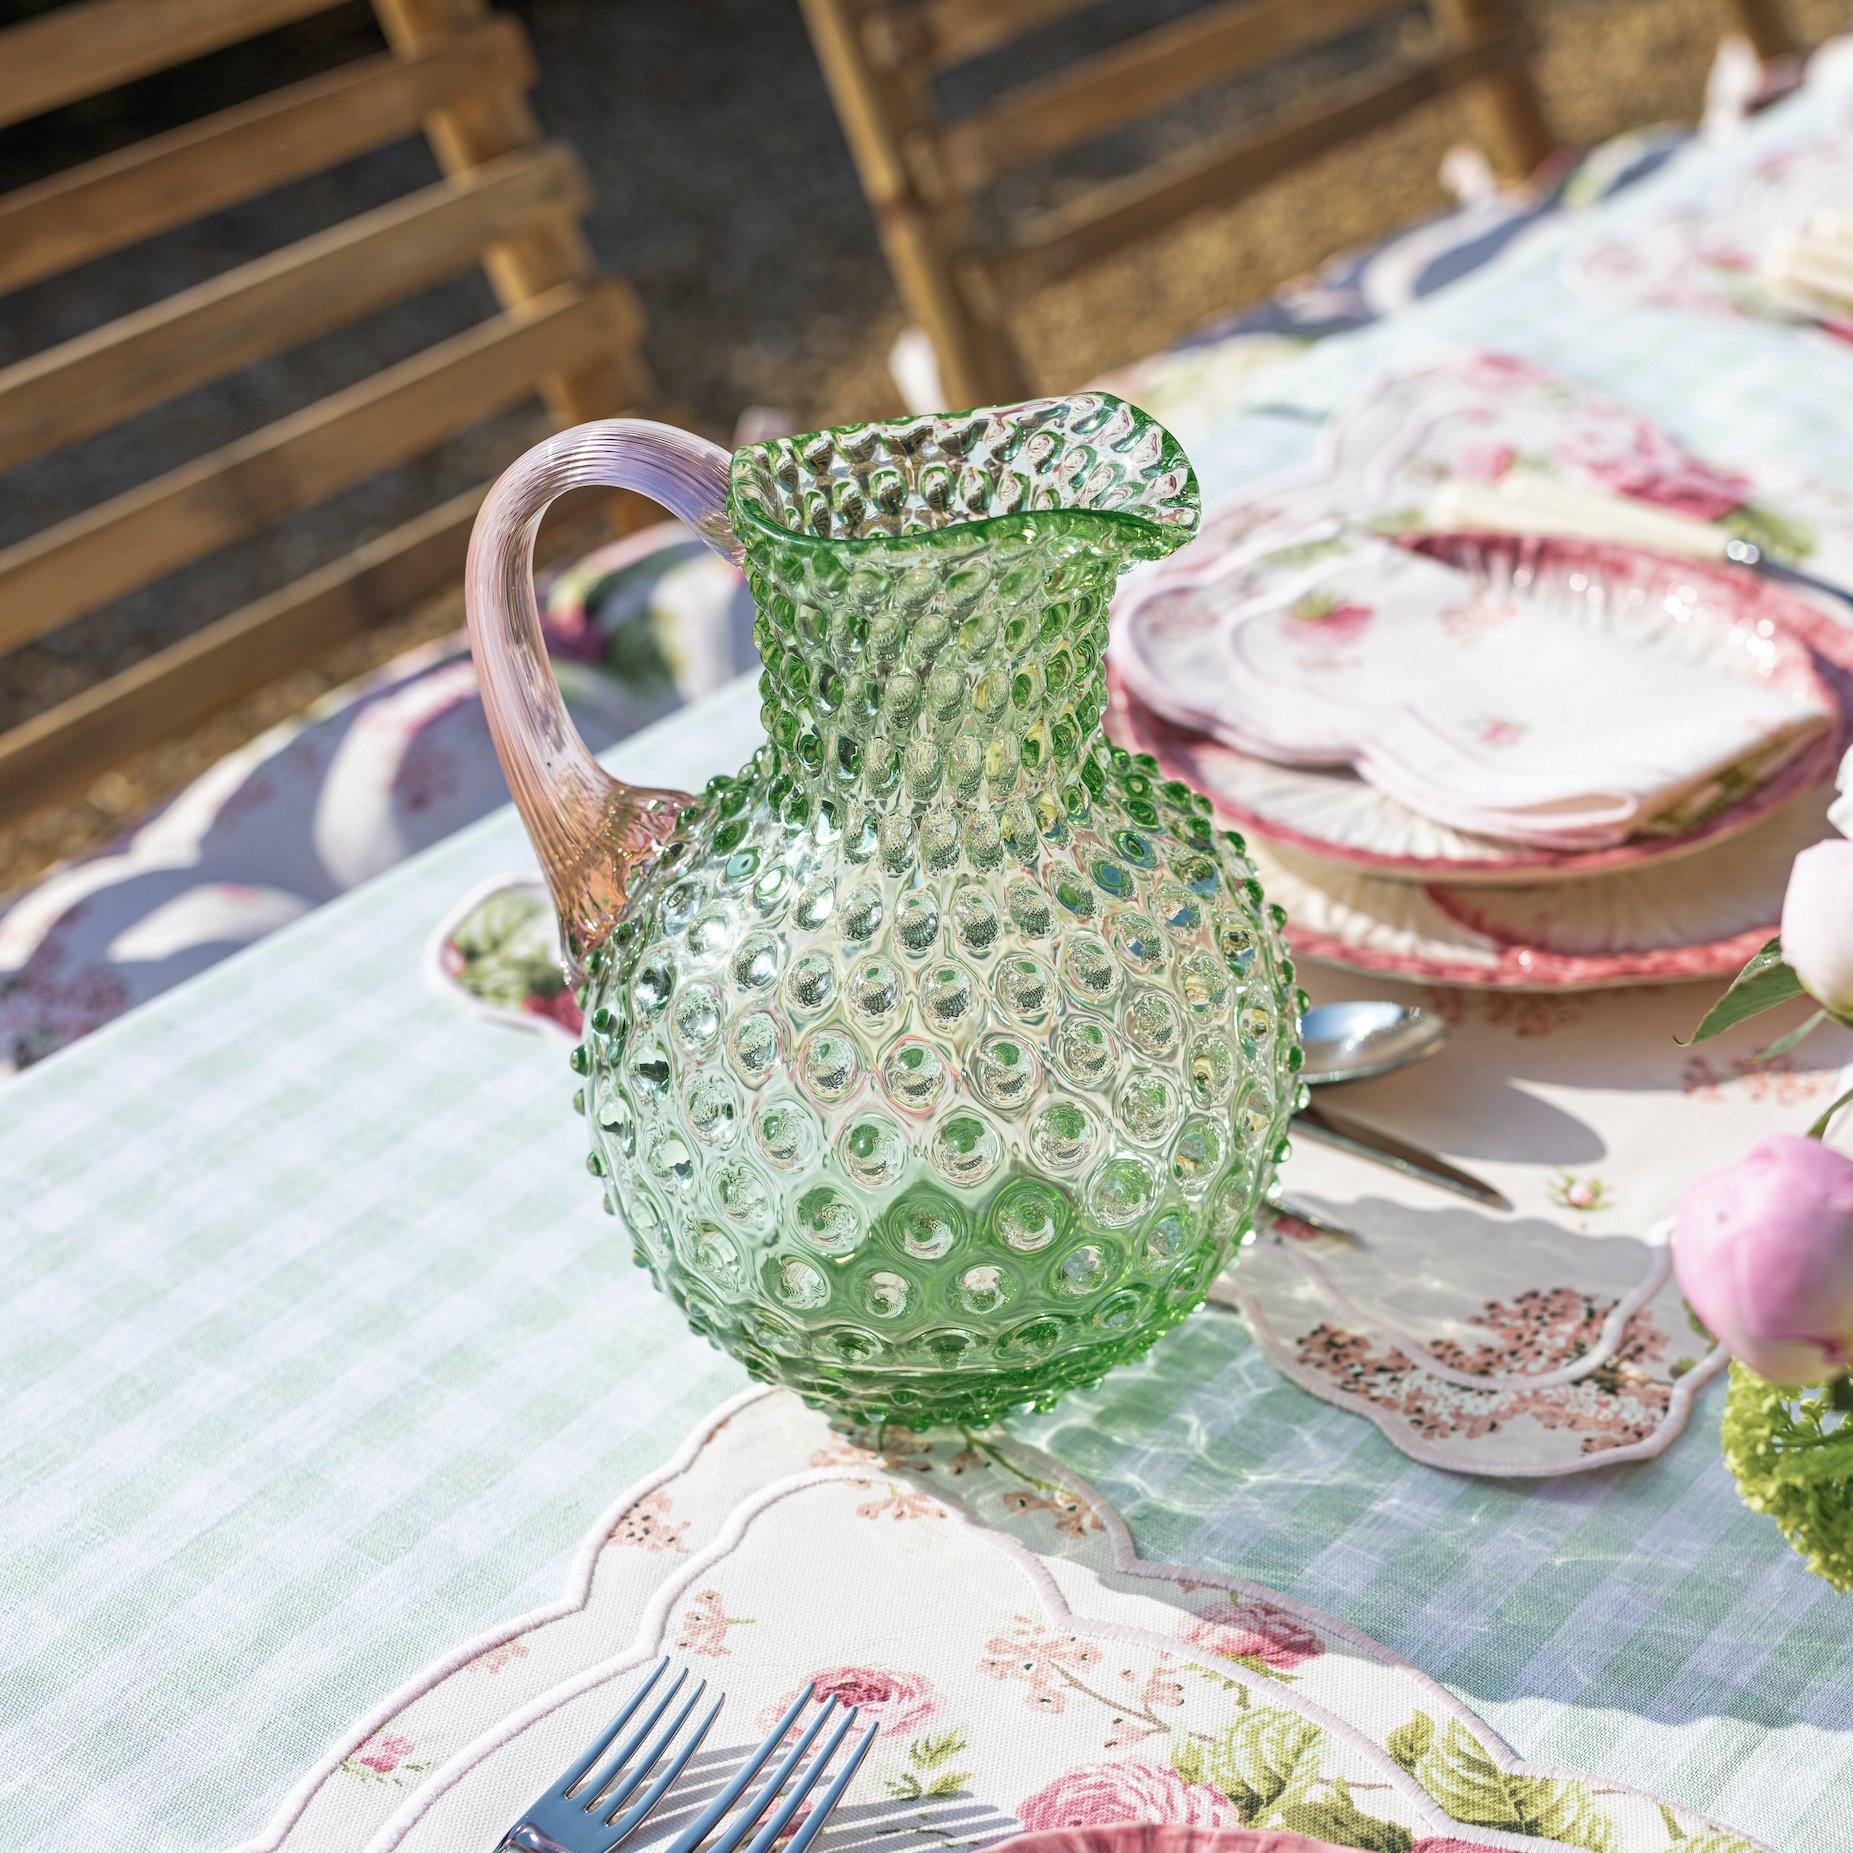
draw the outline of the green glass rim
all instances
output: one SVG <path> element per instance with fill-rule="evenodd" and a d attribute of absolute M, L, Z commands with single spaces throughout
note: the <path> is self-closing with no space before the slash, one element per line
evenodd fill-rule
<path fill-rule="evenodd" d="M 1108 409 L 1125 409 L 1132 422 L 1134 435 L 1156 433 L 1160 441 L 1159 456 L 1145 473 L 1154 480 L 1179 472 L 1181 483 L 1169 506 L 1188 508 L 1186 520 L 1161 521 L 1126 508 L 1096 507 L 1081 501 L 1049 508 L 1017 510 L 921 526 L 899 533 L 836 538 L 782 525 L 743 479 L 752 463 L 795 441 L 789 437 L 766 440 L 734 451 L 729 468 L 728 518 L 736 534 L 750 550 L 755 541 L 795 547 L 823 558 L 876 554 L 964 539 L 981 544 L 1041 530 L 1072 533 L 1105 542 L 1127 561 L 1155 560 L 1169 555 L 1195 537 L 1201 518 L 1201 497 L 1194 469 L 1181 445 L 1168 428 L 1135 405 L 1109 393 L 1091 392 L 1071 396 Z M 987 414 L 1004 415 L 1025 407 L 1005 405 L 879 421 L 854 421 L 805 435 L 838 438 L 852 433 L 878 436 L 934 422 L 951 423 Z M 1025 404 L 1060 404 L 1059 398 Z"/>

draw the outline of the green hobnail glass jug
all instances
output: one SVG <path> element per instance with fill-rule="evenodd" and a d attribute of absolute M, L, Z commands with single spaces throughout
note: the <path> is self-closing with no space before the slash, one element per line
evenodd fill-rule
<path fill-rule="evenodd" d="M 643 420 L 591 424 L 540 445 L 497 483 L 476 526 L 468 578 L 472 640 L 498 753 L 550 884 L 586 1026 L 574 1056 L 593 1172 L 638 1261 L 699 1331 L 763 1377 L 854 1420 L 973 1424 L 1093 1381 L 1189 1314 L 1254 1224 L 1299 1095 L 1298 995 L 1279 929 L 1238 837 L 1214 829 L 1207 800 L 1109 743 L 1102 729 L 1109 599 L 1119 572 L 1188 541 L 1200 517 L 1195 475 L 1169 432 L 1121 400 L 1090 394 L 972 412 L 858 425 L 726 451 Z M 546 662 L 531 584 L 533 533 L 554 495 L 598 483 L 652 495 L 745 569 L 756 605 L 765 740 L 747 764 L 691 796 L 616 783 L 578 741 Z"/>

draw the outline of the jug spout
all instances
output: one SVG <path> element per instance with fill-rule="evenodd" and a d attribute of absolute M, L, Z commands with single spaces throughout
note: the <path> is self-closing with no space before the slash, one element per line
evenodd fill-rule
<path fill-rule="evenodd" d="M 502 768 L 550 888 L 560 920 L 562 944 L 574 972 L 615 927 L 642 870 L 661 851 L 689 797 L 681 792 L 627 785 L 608 774 L 586 747 L 570 718 L 545 650 L 532 578 L 535 539 L 542 514 L 555 497 L 574 487 L 618 487 L 648 495 L 690 525 L 716 551 L 737 562 L 741 553 L 727 520 L 729 453 L 699 437 L 649 420 L 605 420 L 573 428 L 532 449 L 501 477 L 484 502 L 473 530 L 466 573 L 468 627 L 487 718 Z"/>

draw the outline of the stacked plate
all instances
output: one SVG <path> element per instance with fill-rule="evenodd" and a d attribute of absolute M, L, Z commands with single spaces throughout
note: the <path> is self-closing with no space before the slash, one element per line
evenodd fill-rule
<path fill-rule="evenodd" d="M 1225 826 L 1241 832 L 1302 956 L 1435 983 L 1526 990 L 1580 989 L 1731 974 L 1774 933 L 1793 855 L 1822 836 L 1833 771 L 1853 732 L 1853 629 L 1811 597 L 1738 565 L 1680 557 L 1609 541 L 1467 532 L 1388 536 L 1326 514 L 1263 523 L 1220 550 L 1194 549 L 1138 586 L 1117 622 L 1109 670 L 1109 733 L 1214 800 Z"/>

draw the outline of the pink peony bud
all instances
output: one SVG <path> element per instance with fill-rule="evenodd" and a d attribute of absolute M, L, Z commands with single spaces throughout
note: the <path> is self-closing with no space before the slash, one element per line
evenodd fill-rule
<path fill-rule="evenodd" d="M 1699 1177 L 1687 1190 L 1678 1209 L 1673 1256 L 1680 1285 L 1697 1316 L 1732 1355 L 1769 1381 L 1794 1386 L 1833 1377 L 1853 1362 L 1853 1159 L 1805 1136 L 1782 1134 L 1763 1138 L 1742 1160 Z"/>
<path fill-rule="evenodd" d="M 1840 1016 L 1853 1015 L 1853 840 L 1832 837 L 1800 853 L 1792 868 L 1780 920 L 1783 956 L 1815 1000 Z"/>

